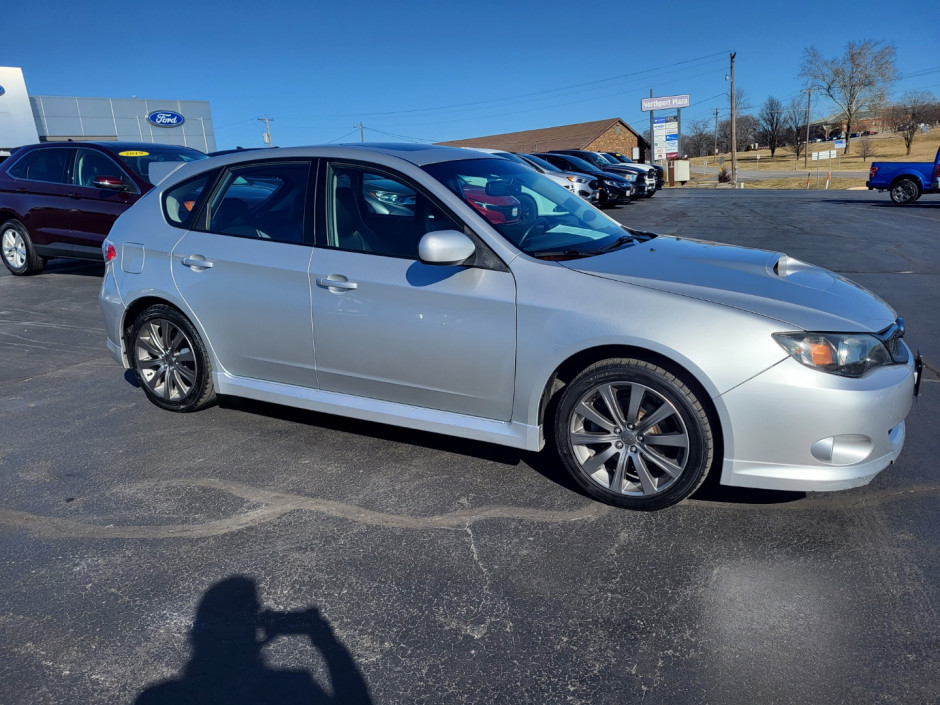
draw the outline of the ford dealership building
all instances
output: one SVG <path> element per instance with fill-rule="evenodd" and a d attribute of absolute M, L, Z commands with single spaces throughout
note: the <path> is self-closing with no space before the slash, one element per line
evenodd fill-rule
<path fill-rule="evenodd" d="M 205 152 L 216 151 L 216 146 L 209 101 L 165 100 L 131 98 L 98 98 L 28 95 L 21 68 L 0 66 L 0 154 L 18 146 L 40 142 L 65 141 L 130 141 L 183 145 Z"/>

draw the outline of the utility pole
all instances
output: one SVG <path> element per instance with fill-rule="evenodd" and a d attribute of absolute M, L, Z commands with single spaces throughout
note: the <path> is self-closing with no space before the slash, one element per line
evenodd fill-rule
<path fill-rule="evenodd" d="M 811 104 L 811 98 L 812 88 L 806 88 L 807 98 L 807 107 L 806 120 L 807 124 L 806 129 L 806 139 L 804 149 L 804 168 L 807 168 L 808 160 L 810 126 Z"/>
<path fill-rule="evenodd" d="M 718 122 L 719 108 L 714 108 L 715 118 L 714 144 L 714 153 L 716 160 L 718 155 L 717 140 L 718 126 Z"/>
<path fill-rule="evenodd" d="M 650 151 L 648 161 L 649 164 L 655 164 L 655 150 L 654 146 L 655 142 L 654 131 L 654 110 L 649 110 L 650 120 L 650 136 L 649 147 Z M 650 89 L 650 98 L 653 99 L 653 89 Z"/>
<path fill-rule="evenodd" d="M 361 122 L 357 123 L 354 123 L 353 127 L 355 128 L 358 127 L 360 131 L 360 142 L 363 143 L 364 141 L 364 124 Z"/>
<path fill-rule="evenodd" d="M 270 123 L 274 121 L 274 119 L 269 117 L 259 118 L 257 120 L 265 123 L 264 141 L 269 148 L 274 146 L 271 138 Z"/>
<path fill-rule="evenodd" d="M 732 169 L 732 183 L 737 187 L 737 159 L 736 136 L 736 115 L 734 79 L 734 63 L 736 52 L 732 51 L 730 54 L 730 65 L 731 113 L 731 147 Z"/>

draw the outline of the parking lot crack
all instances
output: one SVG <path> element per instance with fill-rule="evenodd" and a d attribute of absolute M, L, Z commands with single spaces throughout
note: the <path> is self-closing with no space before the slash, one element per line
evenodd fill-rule
<path fill-rule="evenodd" d="M 592 503 L 575 510 L 554 510 L 498 505 L 456 511 L 434 516 L 412 516 L 387 513 L 336 501 L 278 492 L 207 478 L 147 483 L 153 492 L 160 487 L 203 487 L 226 492 L 262 506 L 227 518 L 194 524 L 128 525 L 99 525 L 57 517 L 43 516 L 7 508 L 0 508 L 0 524 L 21 529 L 43 538 L 138 539 L 203 538 L 223 535 L 269 522 L 293 511 L 309 511 L 372 526 L 405 529 L 451 529 L 465 527 L 468 532 L 471 522 L 490 519 L 511 519 L 544 523 L 560 523 L 597 520 L 611 510 L 607 505 Z M 471 532 L 471 549 L 478 564 L 486 572 L 479 558 Z"/>

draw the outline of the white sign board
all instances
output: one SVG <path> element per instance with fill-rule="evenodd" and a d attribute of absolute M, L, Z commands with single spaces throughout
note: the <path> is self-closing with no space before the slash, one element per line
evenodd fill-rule
<path fill-rule="evenodd" d="M 829 153 L 829 158 L 832 159 L 836 159 L 838 155 L 836 150 L 831 150 Z"/>
<path fill-rule="evenodd" d="M 811 155 L 811 160 L 813 161 L 817 161 L 819 157 L 819 153 L 817 152 L 813 152 Z"/>
<path fill-rule="evenodd" d="M 834 141 L 834 147 L 837 149 L 844 149 L 846 145 L 844 139 L 838 139 Z"/>
<path fill-rule="evenodd" d="M 641 110 L 646 111 L 665 110 L 681 108 L 690 106 L 690 95 L 677 95 L 671 96 L 648 98 L 641 98 Z"/>

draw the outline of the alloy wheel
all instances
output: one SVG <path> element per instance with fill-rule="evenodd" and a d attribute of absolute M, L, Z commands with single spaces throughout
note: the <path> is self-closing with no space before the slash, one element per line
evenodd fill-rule
<path fill-rule="evenodd" d="M 672 487 L 684 471 L 689 458 L 690 440 L 689 432 L 677 407 L 658 391 L 637 382 L 603 383 L 591 389 L 579 399 L 570 416 L 568 433 L 570 445 L 582 473 L 594 483 L 614 493 L 631 496 L 646 496 L 657 495 Z"/>
<path fill-rule="evenodd" d="M 198 370 L 197 358 L 192 343 L 184 331 L 172 322 L 161 318 L 148 320 L 139 330 L 134 343 L 134 352 L 136 365 L 141 381 L 154 396 L 169 401 L 179 401 L 185 398 L 192 390 L 197 380 Z"/>

